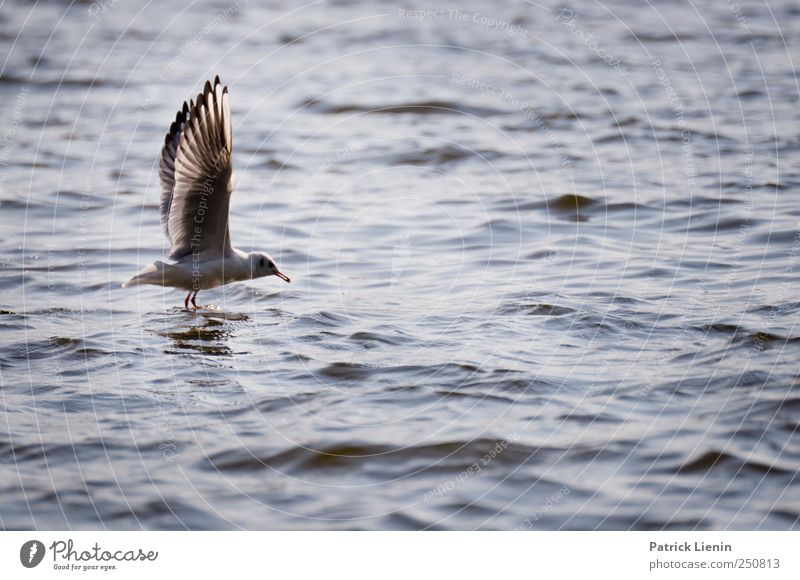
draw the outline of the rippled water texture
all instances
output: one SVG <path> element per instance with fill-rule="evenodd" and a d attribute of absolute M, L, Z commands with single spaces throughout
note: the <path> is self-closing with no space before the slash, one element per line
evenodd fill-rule
<path fill-rule="evenodd" d="M 796 70 L 800 12 L 793 1 L 580 2 L 566 8 L 555 2 L 380 5 L 372 2 L 260 3 L 199 2 L 5 3 L 0 13 L 0 171 L 0 418 L 0 524 L 3 528 L 230 529 L 796 529 L 800 517 L 797 271 L 800 252 L 800 129 Z M 217 73 L 230 88 L 237 187 L 231 212 L 235 245 L 270 252 L 294 283 L 268 278 L 200 293 L 203 312 L 184 311 L 182 291 L 150 287 L 121 289 L 121 282 L 166 251 L 159 225 L 157 159 L 165 132 L 178 107 Z"/>

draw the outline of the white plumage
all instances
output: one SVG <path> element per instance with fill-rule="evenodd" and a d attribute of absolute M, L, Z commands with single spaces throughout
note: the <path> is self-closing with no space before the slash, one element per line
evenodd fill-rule
<path fill-rule="evenodd" d="M 184 304 L 188 308 L 190 297 L 194 307 L 198 291 L 233 282 L 275 275 L 289 283 L 289 278 L 279 270 L 270 256 L 262 252 L 246 253 L 232 247 L 228 219 L 231 195 L 233 190 L 232 138 L 228 91 L 216 76 L 213 86 L 208 80 L 195 102 L 184 103 L 167 133 L 162 151 L 159 174 L 162 186 L 161 203 L 161 225 L 170 244 L 169 257 L 176 262 L 170 265 L 159 261 L 147 266 L 122 287 L 149 284 L 180 288 L 189 291 Z"/>

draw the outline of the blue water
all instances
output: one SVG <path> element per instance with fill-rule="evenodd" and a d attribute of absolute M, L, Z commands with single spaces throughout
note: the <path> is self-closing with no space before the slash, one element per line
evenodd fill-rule
<path fill-rule="evenodd" d="M 539 3 L 521 1 L 394 5 L 352 1 L 265 4 L 219 1 L 184 3 L 4 3 L 0 15 L 0 446 L 0 528 L 27 529 L 791 529 L 800 519 L 800 414 L 797 273 L 800 253 L 800 122 L 797 71 L 800 10 L 790 1 Z M 218 73 L 230 89 L 236 182 L 230 220 L 237 247 L 271 252 L 293 283 L 268 278 L 200 293 L 204 311 L 185 311 L 182 291 L 149 287 L 122 289 L 121 284 L 148 262 L 166 257 L 158 220 L 158 154 L 175 110 Z"/>

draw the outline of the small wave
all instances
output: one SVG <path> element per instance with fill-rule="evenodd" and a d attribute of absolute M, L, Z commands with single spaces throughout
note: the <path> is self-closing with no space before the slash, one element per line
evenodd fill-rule
<path fill-rule="evenodd" d="M 32 85 L 40 87 L 78 87 L 97 88 L 109 86 L 121 86 L 120 84 L 107 79 L 86 77 L 82 78 L 40 78 L 23 75 L 16 75 L 12 73 L 0 75 L 0 84 L 19 84 Z"/>
<path fill-rule="evenodd" d="M 413 151 L 381 156 L 379 159 L 389 165 L 425 165 L 438 166 L 457 161 L 472 159 L 479 161 L 493 160 L 498 158 L 501 154 L 492 150 L 475 151 L 462 147 L 451 144 L 429 148 L 419 151 Z"/>
<path fill-rule="evenodd" d="M 370 374 L 371 368 L 358 363 L 344 362 L 335 362 L 317 371 L 316 374 L 332 379 L 339 380 L 362 380 L 367 378 Z"/>
<path fill-rule="evenodd" d="M 325 114 L 334 114 L 355 113 L 397 115 L 415 114 L 422 115 L 445 115 L 464 114 L 482 117 L 507 114 L 503 110 L 474 106 L 468 106 L 450 101 L 432 100 L 388 105 L 384 104 L 371 106 L 355 104 L 327 104 L 319 100 L 311 100 L 303 104 L 317 112 Z"/>
<path fill-rule="evenodd" d="M 733 342 L 750 346 L 758 350 L 765 350 L 777 347 L 782 347 L 791 344 L 795 344 L 800 342 L 800 337 L 788 337 L 764 331 L 756 331 L 754 332 L 738 332 L 732 339 Z"/>
<path fill-rule="evenodd" d="M 126 446 L 114 442 L 107 438 L 92 438 L 79 441 L 68 441 L 64 443 L 43 443 L 38 441 L 29 443 L 13 443 L 6 441 L 0 441 L 0 450 L 5 457 L 14 457 L 17 462 L 34 462 L 43 461 L 54 465 L 74 462 L 77 456 L 84 460 L 105 458 L 107 452 L 118 452 L 127 450 Z"/>
<path fill-rule="evenodd" d="M 62 358 L 78 354 L 86 355 L 105 354 L 102 350 L 87 347 L 85 339 L 72 337 L 54 336 L 47 339 L 27 341 L 18 343 L 7 350 L 3 358 L 8 361 L 15 361 L 40 360 L 54 357 Z"/>
<path fill-rule="evenodd" d="M 393 346 L 403 346 L 412 341 L 408 338 L 401 335 L 391 335 L 378 333 L 370 331 L 364 331 L 351 334 L 348 338 L 353 341 L 369 348 L 376 344 L 383 344 Z"/>
<path fill-rule="evenodd" d="M 314 327 L 318 327 L 337 328 L 346 326 L 352 323 L 350 316 L 330 311 L 320 311 L 313 314 L 308 314 L 300 316 L 293 320 L 292 324 L 308 325 Z"/>
<path fill-rule="evenodd" d="M 555 210 L 568 212 L 585 209 L 589 208 L 599 203 L 597 200 L 578 194 L 571 193 L 573 194 L 565 194 L 547 201 L 547 207 Z"/>
<path fill-rule="evenodd" d="M 534 316 L 541 316 L 556 317 L 574 313 L 574 309 L 557 305 L 544 303 L 538 303 L 534 304 L 508 304 L 499 311 L 503 314 L 522 314 Z"/>
<path fill-rule="evenodd" d="M 368 465 L 375 463 L 399 466 L 406 470 L 421 470 L 436 469 L 436 464 L 445 463 L 448 469 L 470 466 L 476 460 L 495 450 L 494 462 L 516 465 L 534 455 L 539 450 L 514 442 L 506 441 L 498 455 L 496 449 L 502 437 L 495 439 L 476 439 L 468 441 L 448 442 L 403 447 L 384 444 L 360 443 L 343 443 L 321 446 L 317 448 L 299 446 L 273 453 L 257 454 L 241 449 L 220 452 L 206 458 L 204 462 L 205 467 L 225 472 L 250 471 L 260 471 L 270 469 L 295 472 L 353 470 L 363 469 Z"/>
<path fill-rule="evenodd" d="M 577 413 L 576 412 L 565 414 L 560 416 L 559 419 L 566 421 L 574 421 L 584 425 L 591 425 L 596 423 L 617 424 L 621 424 L 625 422 L 621 419 L 613 416 L 607 413 L 588 414 L 584 413 Z"/>
<path fill-rule="evenodd" d="M 737 95 L 738 98 L 743 99 L 759 98 L 764 94 L 763 91 L 756 89 L 745 89 L 738 92 Z"/>
<path fill-rule="evenodd" d="M 759 223 L 751 219 L 747 221 L 743 219 L 737 218 L 722 220 L 716 215 L 708 215 L 704 221 L 703 216 L 693 216 L 692 225 L 687 230 L 693 233 L 703 233 L 726 232 L 740 231 L 742 227 L 756 227 Z"/>
<path fill-rule="evenodd" d="M 674 32 L 669 34 L 650 33 L 640 32 L 630 32 L 631 36 L 636 40 L 643 43 L 670 43 L 674 42 L 681 43 L 698 39 L 695 35 L 684 33 L 678 33 Z"/>
<path fill-rule="evenodd" d="M 675 469 L 675 473 L 682 474 L 705 473 L 718 470 L 732 471 L 736 474 L 746 471 L 767 475 L 788 475 L 797 473 L 790 469 L 778 466 L 777 461 L 773 463 L 751 459 L 743 459 L 730 452 L 711 450 L 689 460 Z"/>

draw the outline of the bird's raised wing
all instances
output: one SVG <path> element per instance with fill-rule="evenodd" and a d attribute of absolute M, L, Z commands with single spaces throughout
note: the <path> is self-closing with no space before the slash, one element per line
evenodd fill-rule
<path fill-rule="evenodd" d="M 198 95 L 197 102 L 184 103 L 166 137 L 160 164 L 160 177 L 162 185 L 161 206 L 161 224 L 170 243 L 170 258 L 177 260 L 190 254 L 201 254 L 205 257 L 220 257 L 232 252 L 228 223 L 230 196 L 232 192 L 232 139 L 227 87 L 222 86 L 217 76 L 213 86 L 207 80 L 203 93 Z"/>

